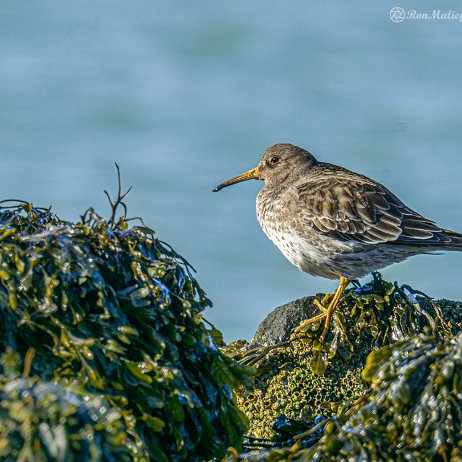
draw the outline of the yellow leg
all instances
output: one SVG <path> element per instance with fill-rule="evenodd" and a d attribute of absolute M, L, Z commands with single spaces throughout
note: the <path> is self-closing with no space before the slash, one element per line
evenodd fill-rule
<path fill-rule="evenodd" d="M 326 304 L 329 300 L 331 298 L 335 295 L 335 291 L 334 293 L 330 293 L 325 295 L 321 301 L 321 302 L 316 299 L 314 299 L 312 303 L 323 313 L 326 313 L 327 311 Z"/>
<path fill-rule="evenodd" d="M 322 344 L 327 336 L 332 318 L 333 315 L 343 293 L 345 289 L 349 283 L 349 280 L 343 277 L 340 278 L 339 286 L 333 297 L 332 301 L 327 309 L 325 323 L 323 331 L 318 341 Z"/>
<path fill-rule="evenodd" d="M 322 307 L 323 312 L 311 318 L 306 320 L 301 323 L 295 328 L 293 332 L 296 333 L 305 332 L 304 328 L 309 325 L 319 321 L 325 317 L 326 317 L 327 313 L 326 309 Z M 316 303 L 315 305 L 319 307 Z"/>
<path fill-rule="evenodd" d="M 316 298 L 315 300 L 314 298 L 313 303 L 322 313 L 326 313 L 327 311 L 327 310 L 322 302 L 319 302 Z M 325 317 L 325 314 L 324 315 Z"/>
<path fill-rule="evenodd" d="M 325 313 L 327 312 L 327 308 L 325 307 L 327 303 L 335 294 L 335 292 L 326 294 L 320 302 L 316 299 L 313 300 L 313 304 L 322 312 Z"/>
<path fill-rule="evenodd" d="M 325 295 L 321 302 L 321 303 L 324 307 L 328 301 L 334 296 L 336 292 L 332 292 Z"/>
<path fill-rule="evenodd" d="M 338 289 L 335 292 L 325 295 L 321 303 L 314 299 L 314 304 L 322 313 L 304 321 L 298 326 L 294 329 L 294 333 L 298 333 L 303 332 L 305 327 L 309 325 L 319 321 L 325 317 L 326 318 L 325 325 L 323 332 L 320 338 L 320 342 L 323 343 L 328 332 L 332 317 L 335 311 L 337 305 L 344 290 L 350 281 L 345 278 L 341 277 Z M 324 306 L 331 297 L 333 299 L 327 309 Z"/>

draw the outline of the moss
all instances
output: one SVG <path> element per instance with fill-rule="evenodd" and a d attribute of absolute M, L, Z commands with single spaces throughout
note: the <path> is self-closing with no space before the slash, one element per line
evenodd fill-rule
<path fill-rule="evenodd" d="M 33 454 L 36 460 L 42 460 L 50 451 L 49 439 L 61 433 L 67 457 L 49 460 L 125 460 L 146 461 L 203 460 L 221 456 L 231 444 L 239 446 L 248 421 L 235 404 L 231 389 L 250 380 L 247 368 L 222 355 L 213 342 L 202 318 L 204 308 L 212 304 L 192 274 L 192 267 L 167 244 L 156 239 L 152 230 L 143 225 L 130 227 L 124 216 L 106 221 L 91 209 L 85 213 L 79 223 L 64 222 L 48 210 L 22 204 L 0 209 L 0 322 L 2 329 L 0 340 L 0 384 L 2 424 L 0 428 L 0 454 L 5 462 L 18 460 L 19 454 Z M 12 410 L 24 410 L 17 417 Z M 112 416 L 110 422 L 103 408 Z"/>

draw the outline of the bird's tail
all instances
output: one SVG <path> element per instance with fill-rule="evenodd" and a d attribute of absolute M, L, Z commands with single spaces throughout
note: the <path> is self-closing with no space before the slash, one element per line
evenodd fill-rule
<path fill-rule="evenodd" d="M 443 229 L 442 231 L 444 242 L 444 246 L 445 250 L 449 250 L 462 251 L 462 234 L 460 233 L 449 230 Z"/>

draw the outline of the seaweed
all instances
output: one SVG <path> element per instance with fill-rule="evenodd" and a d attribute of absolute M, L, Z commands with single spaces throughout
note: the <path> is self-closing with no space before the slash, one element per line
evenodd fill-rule
<path fill-rule="evenodd" d="M 309 325 L 300 333 L 292 334 L 290 340 L 274 344 L 252 348 L 241 348 L 238 353 L 236 348 L 226 350 L 232 357 L 239 359 L 240 363 L 260 367 L 270 352 L 286 348 L 294 343 L 303 342 L 311 353 L 310 368 L 313 373 L 322 376 L 334 358 L 347 361 L 354 356 L 360 357 L 371 350 L 393 342 L 409 334 L 425 328 L 435 335 L 445 335 L 451 332 L 450 326 L 445 322 L 440 308 L 425 294 L 406 285 L 400 285 L 383 280 L 380 273 L 374 271 L 372 281 L 362 286 L 355 282 L 353 287 L 346 291 L 333 318 L 330 331 L 325 342 L 321 343 L 319 338 L 323 329 L 323 319 Z M 319 299 L 325 294 L 318 294 L 318 298 L 314 300 L 314 305 L 319 304 Z"/>
<path fill-rule="evenodd" d="M 237 391 L 240 406 L 250 418 L 251 428 L 242 453 L 231 449 L 225 461 L 264 460 L 270 462 L 295 460 L 335 461 L 450 461 L 461 460 L 462 382 L 462 353 L 461 315 L 458 303 L 436 302 L 424 294 L 409 287 L 385 281 L 375 273 L 373 280 L 364 286 L 356 286 L 346 293 L 337 315 L 343 326 L 344 341 L 351 346 L 351 354 L 345 355 L 338 349 L 329 359 L 328 366 L 320 376 L 310 369 L 317 329 L 309 340 L 294 338 L 282 345 L 271 345 L 255 349 L 240 341 L 227 347 L 231 356 L 258 367 L 256 381 L 252 387 L 240 386 Z"/>
<path fill-rule="evenodd" d="M 128 461 L 133 460 L 131 453 L 137 449 L 127 445 L 126 429 L 119 412 L 100 394 L 91 394 L 81 387 L 66 388 L 60 384 L 42 381 L 37 377 L 11 379 L 0 382 L 0 460 L 9 460 L 42 462 L 53 461 L 81 460 Z"/>
<path fill-rule="evenodd" d="M 239 447 L 248 425 L 246 417 L 236 406 L 232 389 L 251 381 L 250 368 L 237 363 L 219 351 L 203 318 L 203 310 L 212 304 L 193 275 L 193 268 L 172 247 L 156 238 L 153 231 L 142 222 L 139 226 L 131 226 L 121 192 L 119 175 L 118 198 L 111 202 L 112 216 L 107 221 L 91 208 L 83 214 L 79 223 L 63 221 L 49 209 L 35 207 L 24 201 L 0 202 L 0 323 L 2 330 L 0 341 L 0 457 L 2 461 L 50 460 L 107 461 L 113 460 L 200 461 L 222 456 L 229 445 Z M 125 211 L 120 217 L 116 216 L 118 205 Z"/>
<path fill-rule="evenodd" d="M 417 334 L 375 351 L 369 357 L 362 377 L 371 381 L 371 388 L 361 399 L 335 417 L 322 419 L 296 438 L 296 443 L 290 447 L 239 456 L 229 454 L 228 460 L 264 460 L 269 462 L 297 460 L 301 462 L 314 460 L 327 462 L 356 461 L 413 461 L 417 462 L 438 461 L 456 461 L 462 459 L 462 395 L 461 391 L 462 375 L 462 333 L 447 339 L 440 339 L 422 334 Z M 312 437 L 318 431 L 317 439 Z"/>

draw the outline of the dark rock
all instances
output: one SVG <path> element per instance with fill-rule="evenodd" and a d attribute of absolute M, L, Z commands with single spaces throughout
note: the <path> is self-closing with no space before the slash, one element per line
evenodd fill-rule
<path fill-rule="evenodd" d="M 316 297 L 310 296 L 292 301 L 273 310 L 260 324 L 252 340 L 252 345 L 257 346 L 277 343 L 283 341 L 289 340 L 291 332 L 303 321 L 312 317 L 320 311 L 311 303 Z"/>
<path fill-rule="evenodd" d="M 251 342 L 252 346 L 259 346 L 280 343 L 278 342 L 289 340 L 292 332 L 301 322 L 319 313 L 319 311 L 311 302 L 317 297 L 311 296 L 307 296 L 287 303 L 281 306 L 276 308 L 271 312 L 267 316 L 260 324 Z M 437 304 L 441 307 L 445 318 L 451 320 L 453 324 L 462 325 L 462 302 L 444 299 L 437 300 Z"/>

